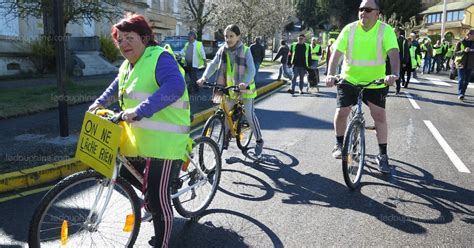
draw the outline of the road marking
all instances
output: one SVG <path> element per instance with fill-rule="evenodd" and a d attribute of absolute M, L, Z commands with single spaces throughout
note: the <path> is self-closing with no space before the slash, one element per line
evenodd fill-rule
<path fill-rule="evenodd" d="M 409 101 L 415 110 L 416 109 L 420 109 L 419 105 L 416 102 L 413 98 L 413 97 L 410 93 L 406 92 L 405 93 Z"/>
<path fill-rule="evenodd" d="M 434 78 L 427 78 L 429 77 L 425 78 L 430 81 L 432 83 L 436 85 L 443 86 L 451 87 L 450 86 L 452 85 L 450 84 L 445 82 L 440 79 Z"/>
<path fill-rule="evenodd" d="M 452 149 L 436 128 L 432 123 L 432 122 L 428 120 L 424 120 L 425 125 L 426 125 L 445 152 L 448 156 L 451 161 L 458 170 L 459 172 L 466 173 L 470 173 L 470 171 L 460 159 Z"/>
<path fill-rule="evenodd" d="M 471 82 L 468 86 L 468 88 L 474 88 L 474 84 L 472 83 Z"/>

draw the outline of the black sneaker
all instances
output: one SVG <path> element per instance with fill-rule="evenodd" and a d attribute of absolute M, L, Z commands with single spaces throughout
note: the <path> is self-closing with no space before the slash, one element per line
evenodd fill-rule
<path fill-rule="evenodd" d="M 334 148 L 333 147 L 332 156 L 336 159 L 341 159 L 342 157 L 342 144 L 338 144 L 340 143 L 336 144 Z"/>
<path fill-rule="evenodd" d="M 380 154 L 376 156 L 376 161 L 378 165 L 379 171 L 385 174 L 391 173 L 390 172 L 390 168 L 388 160 L 388 155 L 384 154 Z"/>

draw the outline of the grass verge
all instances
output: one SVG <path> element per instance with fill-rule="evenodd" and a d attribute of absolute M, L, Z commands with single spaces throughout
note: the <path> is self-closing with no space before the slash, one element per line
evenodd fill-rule
<path fill-rule="evenodd" d="M 57 92 L 57 86 L 49 85 L 48 86 L 44 86 L 10 89 L 3 89 L 0 95 L 0 119 L 5 119 L 10 117 L 19 116 L 51 109 L 56 108 L 59 100 L 61 100 Z M 67 86 L 67 96 L 63 99 L 67 101 L 69 105 L 94 101 L 106 88 L 110 82 L 106 80 L 99 80 L 96 79 L 85 82 L 81 82 L 81 84 L 71 83 Z"/>

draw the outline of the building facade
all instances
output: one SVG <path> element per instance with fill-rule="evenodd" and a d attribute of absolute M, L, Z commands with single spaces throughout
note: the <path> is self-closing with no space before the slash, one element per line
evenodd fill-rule
<path fill-rule="evenodd" d="M 474 0 L 463 0 L 465 1 L 460 1 L 448 3 L 446 7 L 445 37 L 449 40 L 458 40 L 465 36 L 466 31 L 474 27 Z M 423 28 L 419 30 L 421 35 L 440 35 L 442 23 L 443 2 L 440 3 L 435 5 L 420 13 L 421 15 L 425 16 L 426 20 Z"/>

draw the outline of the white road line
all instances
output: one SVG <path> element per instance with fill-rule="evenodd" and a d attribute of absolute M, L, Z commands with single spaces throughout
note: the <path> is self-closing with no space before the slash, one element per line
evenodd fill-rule
<path fill-rule="evenodd" d="M 474 84 L 472 83 L 471 82 L 468 86 L 468 88 L 474 88 Z"/>
<path fill-rule="evenodd" d="M 427 76 L 426 80 L 427 79 L 432 83 L 436 85 L 443 86 L 451 87 L 450 86 L 452 85 L 450 84 L 445 82 L 439 79 L 435 78 L 428 78 Z"/>
<path fill-rule="evenodd" d="M 413 98 L 413 97 L 410 93 L 406 92 L 405 93 L 409 101 L 415 110 L 416 109 L 420 109 L 419 105 L 416 102 Z"/>
<path fill-rule="evenodd" d="M 417 83 L 421 82 L 417 79 L 413 78 L 412 78 L 411 81 Z"/>
<path fill-rule="evenodd" d="M 432 122 L 428 120 L 424 120 L 425 125 L 426 125 L 445 152 L 448 156 L 451 161 L 458 170 L 459 172 L 466 173 L 471 173 L 470 171 L 460 159 L 452 149 L 436 128 L 432 123 Z"/>

